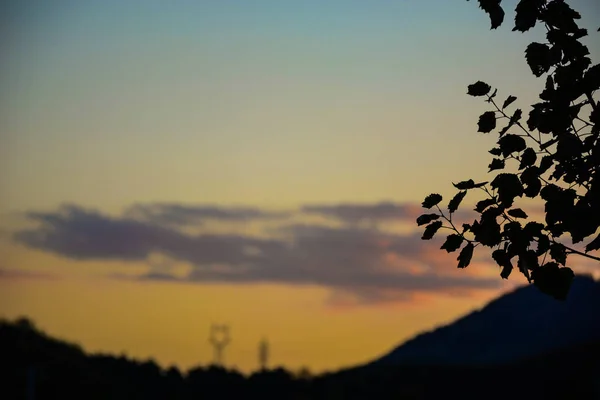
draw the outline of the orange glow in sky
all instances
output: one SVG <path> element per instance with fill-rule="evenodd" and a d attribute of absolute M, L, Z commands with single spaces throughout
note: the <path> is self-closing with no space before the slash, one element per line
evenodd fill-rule
<path fill-rule="evenodd" d="M 51 4 L 38 0 L 8 9 L 0 79 L 0 318 L 27 316 L 49 334 L 81 344 L 85 350 L 125 354 L 185 368 L 211 362 L 209 327 L 213 322 L 231 325 L 232 344 L 225 350 L 225 363 L 247 372 L 258 367 L 258 343 L 265 336 L 271 344 L 271 364 L 322 371 L 368 362 L 419 332 L 450 321 L 525 281 L 519 276 L 502 281 L 497 268 L 483 256 L 465 270 L 456 270 L 456 255 L 439 250 L 440 241 L 423 242 L 415 222 L 424 196 L 437 191 L 448 199 L 454 192 L 451 183 L 466 179 L 485 180 L 493 136 L 477 134 L 477 118 L 486 105 L 466 95 L 467 85 L 481 79 L 499 88 L 499 96 L 517 95 L 523 107 L 530 104 L 542 82 L 535 81 L 522 56 L 529 38 L 506 30 L 490 31 L 488 18 L 471 2 L 419 2 L 357 1 L 251 2 L 167 2 L 152 0 L 134 5 L 119 0 L 57 1 Z M 592 3 L 581 0 L 572 4 L 586 16 Z"/>

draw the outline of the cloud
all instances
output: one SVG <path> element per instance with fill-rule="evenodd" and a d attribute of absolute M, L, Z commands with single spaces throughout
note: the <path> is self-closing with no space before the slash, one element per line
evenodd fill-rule
<path fill-rule="evenodd" d="M 396 301 L 410 298 L 412 294 L 422 292 L 456 292 L 467 293 L 479 289 L 497 289 L 501 279 L 477 276 L 464 271 L 455 274 L 455 255 L 448 255 L 440 251 L 438 241 L 421 241 L 420 232 L 401 234 L 385 232 L 371 228 L 345 226 L 337 228 L 308 224 L 288 224 L 279 226 L 276 237 L 266 239 L 245 235 L 223 234 L 188 234 L 174 228 L 170 222 L 160 224 L 158 219 L 150 222 L 132 218 L 129 212 L 120 217 L 113 217 L 68 204 L 55 212 L 31 212 L 26 215 L 39 225 L 35 228 L 14 233 L 14 240 L 31 248 L 52 252 L 70 258 L 85 260 L 119 259 L 125 261 L 149 261 L 152 255 L 159 254 L 171 260 L 158 270 L 151 268 L 147 274 L 136 277 L 141 280 L 211 283 L 279 283 L 297 285 L 316 285 L 332 289 L 338 296 L 351 297 L 360 302 Z M 172 262 L 185 263 L 192 266 L 184 276 L 169 272 Z M 380 212 L 382 216 L 391 215 L 389 210 Z"/>
<path fill-rule="evenodd" d="M 197 265 L 215 264 L 219 263 L 234 265 L 246 262 L 252 258 L 252 252 L 260 252 L 279 245 L 276 241 L 259 239 L 240 235 L 213 235 L 209 234 L 187 235 L 170 227 L 136 220 L 129 217 L 116 218 L 103 215 L 93 210 L 88 210 L 72 205 L 64 205 L 55 213 L 29 212 L 27 216 L 41 225 L 36 229 L 19 231 L 12 236 L 16 241 L 33 248 L 51 252 L 71 258 L 92 260 L 115 259 L 126 261 L 136 261 L 145 260 L 153 253 L 159 253 L 181 261 L 185 261 Z"/>
<path fill-rule="evenodd" d="M 60 276 L 53 274 L 45 272 L 35 271 L 29 271 L 16 269 L 12 269 L 0 268 L 0 280 L 11 280 L 34 279 L 55 279 Z"/>
<path fill-rule="evenodd" d="M 301 208 L 301 211 L 308 214 L 315 214 L 327 217 L 331 217 L 351 223 L 359 223 L 363 221 L 386 221 L 415 219 L 422 211 L 421 207 L 415 204 L 400 204 L 389 202 L 381 202 L 376 204 L 367 204 L 345 203 L 330 205 L 306 205 Z"/>
<path fill-rule="evenodd" d="M 287 217 L 290 213 L 280 212 L 268 212 L 257 208 L 247 207 L 229 207 L 229 208 L 207 205 L 185 205 L 173 203 L 156 203 L 152 204 L 136 204 L 127 209 L 125 215 L 134 219 L 156 224 L 168 226 L 199 226 L 207 220 L 214 220 L 236 222 L 245 222 L 253 220 L 272 219 L 278 219 Z"/>
<path fill-rule="evenodd" d="M 302 213 L 317 215 L 335 219 L 350 224 L 393 222 L 403 222 L 414 224 L 417 217 L 422 214 L 428 212 L 434 212 L 423 209 L 420 204 L 409 203 L 380 202 L 375 204 L 344 203 L 334 204 L 306 205 L 301 208 Z M 477 215 L 473 210 L 458 210 L 455 214 L 458 219 L 462 221 L 473 220 Z"/>

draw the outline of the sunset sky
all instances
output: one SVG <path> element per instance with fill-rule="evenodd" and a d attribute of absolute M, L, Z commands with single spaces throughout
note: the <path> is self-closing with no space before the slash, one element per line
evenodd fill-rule
<path fill-rule="evenodd" d="M 258 341 L 265 336 L 271 344 L 271 364 L 296 369 L 305 366 L 316 372 L 370 361 L 418 332 L 450 321 L 525 281 L 517 272 L 503 282 L 496 267 L 481 253 L 466 270 L 456 270 L 456 255 L 439 250 L 440 241 L 424 242 L 414 219 L 423 212 L 420 203 L 431 191 L 453 196 L 452 182 L 466 179 L 485 180 L 494 135 L 477 134 L 477 117 L 487 109 L 485 102 L 466 95 L 466 86 L 480 79 L 499 89 L 498 98 L 517 95 L 516 105 L 528 111 L 543 82 L 534 78 L 522 55 L 528 42 L 544 39 L 540 30 L 522 34 L 511 32 L 515 1 L 506 1 L 507 23 L 494 32 L 476 1 L 422 0 L 385 1 L 185 0 L 34 0 L 1 3 L 0 19 L 0 317 L 28 316 L 49 334 L 81 344 L 85 350 L 125 354 L 183 368 L 212 361 L 208 333 L 211 322 L 231 324 L 232 342 L 225 354 L 227 364 L 247 372 L 257 368 Z M 581 25 L 592 31 L 586 42 L 598 62 L 600 5 L 597 0 L 569 1 L 584 16 Z M 575 271 L 586 270 L 587 264 L 573 264 Z"/>

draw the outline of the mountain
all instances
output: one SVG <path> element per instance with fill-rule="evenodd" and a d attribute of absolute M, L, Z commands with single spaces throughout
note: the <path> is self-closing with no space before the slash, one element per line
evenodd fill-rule
<path fill-rule="evenodd" d="M 481 309 L 465 316 L 450 324 L 416 336 L 368 365 L 388 365 L 393 366 L 414 365 L 465 366 L 493 366 L 516 362 L 569 347 L 600 340 L 600 281 L 596 281 L 590 276 L 575 276 L 567 301 L 562 302 L 544 294 L 532 285 L 521 287 L 494 300 Z"/>
<path fill-rule="evenodd" d="M 445 398 L 467 400 L 529 400 L 533 399 L 560 400 L 568 399 L 579 400 L 600 399 L 600 340 L 589 342 L 565 348 L 514 363 L 490 366 L 398 365 L 380 364 L 348 369 L 324 376 L 315 381 L 314 399 L 322 400 L 336 398 L 348 400 L 379 399 L 407 399 L 434 400 Z"/>

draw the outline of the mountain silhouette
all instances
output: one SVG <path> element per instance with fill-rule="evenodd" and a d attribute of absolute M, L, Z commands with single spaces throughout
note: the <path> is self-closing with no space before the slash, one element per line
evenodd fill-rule
<path fill-rule="evenodd" d="M 600 340 L 600 281 L 596 281 L 590 276 L 582 275 L 574 278 L 570 292 L 566 301 L 559 301 L 542 293 L 532 285 L 521 287 L 492 301 L 481 309 L 471 313 L 449 324 L 416 336 L 368 365 L 391 365 L 488 366 L 502 365 L 516 362 L 566 348 Z"/>

